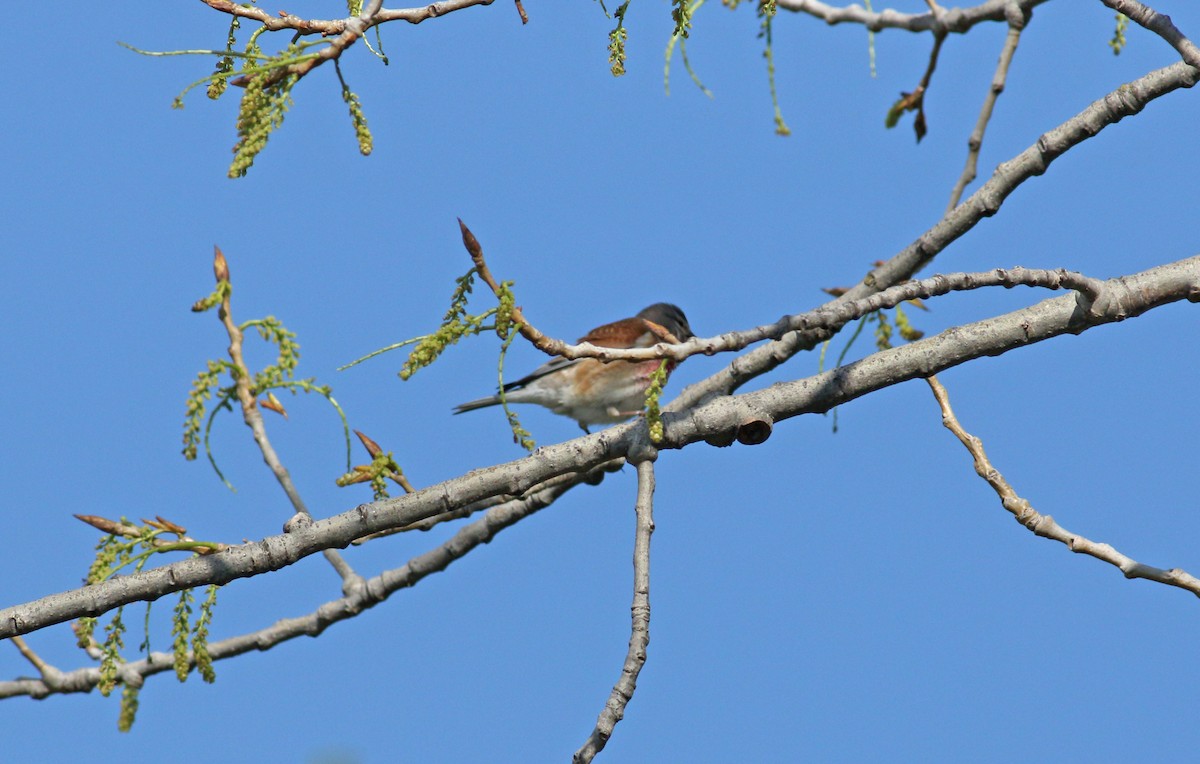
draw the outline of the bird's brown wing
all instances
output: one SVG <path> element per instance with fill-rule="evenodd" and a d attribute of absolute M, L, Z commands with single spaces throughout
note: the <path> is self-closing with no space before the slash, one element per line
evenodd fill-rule
<path fill-rule="evenodd" d="M 602 347 L 617 348 L 647 347 L 658 342 L 672 342 L 676 340 L 663 326 L 642 318 L 631 317 L 598 327 L 579 339 L 579 343 L 586 342 Z"/>
<path fill-rule="evenodd" d="M 579 339 L 578 343 L 587 342 L 600 347 L 617 348 L 648 347 L 659 342 L 677 342 L 676 338 L 661 325 L 638 317 L 630 317 L 595 328 Z M 504 385 L 505 391 L 521 388 L 540 378 L 573 365 L 585 359 L 575 359 L 571 360 L 559 357 L 552 359 L 521 379 Z"/>

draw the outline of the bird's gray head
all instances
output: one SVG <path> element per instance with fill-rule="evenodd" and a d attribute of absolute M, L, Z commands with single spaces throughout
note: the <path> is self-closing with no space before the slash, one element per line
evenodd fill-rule
<path fill-rule="evenodd" d="M 665 328 L 680 341 L 686 341 L 694 336 L 683 311 L 675 305 L 668 303 L 657 303 L 647 307 L 638 313 L 637 317 L 651 321 Z"/>

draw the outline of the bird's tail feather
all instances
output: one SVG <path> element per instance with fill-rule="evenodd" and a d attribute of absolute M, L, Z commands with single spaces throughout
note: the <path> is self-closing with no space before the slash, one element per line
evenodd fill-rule
<path fill-rule="evenodd" d="M 462 413 L 501 404 L 497 395 L 485 398 L 477 399 L 455 406 L 452 413 L 456 415 Z"/>

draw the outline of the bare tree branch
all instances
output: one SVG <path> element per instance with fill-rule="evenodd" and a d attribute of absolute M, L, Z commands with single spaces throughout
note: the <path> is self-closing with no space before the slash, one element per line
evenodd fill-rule
<path fill-rule="evenodd" d="M 655 485 L 653 461 L 645 459 L 637 463 L 638 489 L 635 507 L 636 517 L 635 547 L 633 556 L 634 576 L 634 591 L 631 609 L 631 634 L 627 653 L 621 673 L 589 738 L 574 754 L 573 761 L 577 764 L 587 764 L 605 747 L 617 723 L 623 718 L 626 706 L 635 692 L 637 679 L 645 662 L 649 638 L 650 605 L 649 598 L 649 555 L 650 539 L 654 529 L 653 514 L 653 497 Z"/>
<path fill-rule="evenodd" d="M 276 16 L 258 7 L 241 5 L 229 0 L 200 0 L 217 11 L 259 22 L 272 31 L 290 30 L 303 34 L 342 35 L 350 26 L 351 18 L 323 20 L 307 20 L 282 12 Z M 405 21 L 414 24 L 477 5 L 490 5 L 494 0 L 444 0 L 419 7 L 390 10 L 379 8 L 381 2 L 371 2 L 371 6 L 379 10 L 372 11 L 372 7 L 366 7 L 358 18 L 363 21 L 362 31 L 372 26 L 391 21 Z"/>
<path fill-rule="evenodd" d="M 382 0 L 367 0 L 360 15 L 337 20 L 307 20 L 285 13 L 275 17 L 259 8 L 243 6 L 228 0 L 200 0 L 215 10 L 260 22 L 270 31 L 292 30 L 301 35 L 319 34 L 330 39 L 328 45 L 318 50 L 311 56 L 278 70 L 273 76 L 281 76 L 286 73 L 302 77 L 325 62 L 339 59 L 343 52 L 354 44 L 370 27 L 390 21 L 404 20 L 414 24 L 472 6 L 492 4 L 493 0 L 445 0 L 421 7 L 388 11 L 382 10 Z"/>
<path fill-rule="evenodd" d="M 308 615 L 283 619 L 268 627 L 209 644 L 208 651 L 213 661 L 230 658 L 254 650 L 263 651 L 299 636 L 317 636 L 331 625 L 353 618 L 386 599 L 398 590 L 411 587 L 432 573 L 441 572 L 479 546 L 487 543 L 500 532 L 551 504 L 581 480 L 573 482 L 564 481 L 494 507 L 482 518 L 464 527 L 442 545 L 408 561 L 405 565 L 366 580 L 343 597 L 325 603 Z M 22 695 L 41 698 L 58 693 L 89 692 L 100 680 L 98 667 L 88 667 L 66 672 L 36 664 L 43 678 L 0 681 L 0 699 Z M 173 655 L 156 651 L 143 660 L 122 665 L 123 676 L 136 677 L 140 680 L 157 673 L 174 670 Z M 592 476 L 597 483 L 603 474 Z"/>
<path fill-rule="evenodd" d="M 673 404 L 664 415 L 664 436 L 659 448 L 680 448 L 700 440 L 718 442 L 737 433 L 744 422 L 756 421 L 756 428 L 806 413 L 818 413 L 880 389 L 911 379 L 922 378 L 976 358 L 992 356 L 1067 333 L 1077 334 L 1095 326 L 1131 318 L 1162 305 L 1181 300 L 1200 301 L 1200 260 L 1199 256 L 1102 282 L 1101 296 L 1092 303 L 1080 295 L 1061 296 L 1005 315 L 946 330 L 936 336 L 877 354 L 806 379 L 780 383 L 756 392 L 718 398 L 697 409 L 678 413 Z M 204 556 L 185 560 L 0 610 L 0 638 L 23 634 L 85 615 L 95 616 L 129 602 L 155 599 L 171 592 L 278 570 L 323 549 L 340 548 L 365 535 L 410 524 L 500 494 L 518 495 L 555 476 L 589 471 L 644 445 L 646 424 L 639 421 L 556 445 L 544 447 L 526 458 L 470 472 L 462 476 L 400 497 L 367 504 L 326 519 L 290 523 L 285 533 Z"/>
<path fill-rule="evenodd" d="M 331 35 L 343 33 L 346 27 L 346 19 L 324 21 L 320 20 L 307 20 L 281 11 L 277 16 L 255 6 L 246 6 L 227 0 L 200 0 L 206 5 L 218 11 L 234 16 L 260 22 L 270 31 L 292 30 L 302 34 L 316 34 Z"/>
<path fill-rule="evenodd" d="M 992 177 L 963 203 L 901 251 L 869 273 L 862 281 L 833 302 L 850 302 L 904 281 L 933 260 L 938 254 L 985 218 L 996 214 L 1007 197 L 1024 182 L 1045 172 L 1052 162 L 1075 146 L 1099 134 L 1104 128 L 1141 111 L 1150 102 L 1177 89 L 1193 87 L 1200 79 L 1200 70 L 1180 62 L 1148 74 L 1111 92 L 1059 126 L 1040 136 L 1035 143 L 1013 159 L 998 165 Z M 791 333 L 776 341 L 749 352 L 717 374 L 684 390 L 672 405 L 677 409 L 690 408 L 703 399 L 731 393 L 747 382 L 772 370 L 799 352 L 811 349 L 828 336 L 822 332 Z"/>
<path fill-rule="evenodd" d="M 1038 513 L 1026 499 L 1020 497 L 988 459 L 981 440 L 967 432 L 958 421 L 951 407 L 947 391 L 934 376 L 927 380 L 941 409 L 944 426 L 952 432 L 972 455 L 976 473 L 990 485 L 1001 500 L 1002 505 L 1019 523 L 1038 536 L 1060 542 L 1074 552 L 1086 554 L 1115 566 L 1129 579 L 1140 578 L 1184 589 L 1200 597 L 1200 580 L 1179 568 L 1163 569 L 1139 563 L 1105 543 L 1098 543 L 1068 531 L 1057 524 L 1051 516 Z"/>
<path fill-rule="evenodd" d="M 939 29 L 953 33 L 964 33 L 977 24 L 986 21 L 1005 21 L 1013 6 L 1026 13 L 1047 0 L 989 0 L 976 6 L 965 8 L 939 8 L 923 14 L 905 14 L 889 9 L 878 12 L 869 11 L 857 4 L 841 7 L 830 5 L 819 0 L 777 0 L 776 5 L 780 9 L 807 14 L 823 20 L 829 24 L 850 23 L 860 24 L 875 32 L 887 29 L 899 29 L 914 32 L 933 31 Z"/>
<path fill-rule="evenodd" d="M 380 532 L 355 540 L 354 545 L 360 545 L 373 539 L 410 531 L 427 531 L 445 522 L 466 518 L 476 513 L 504 503 L 524 498 L 524 496 L 500 495 L 482 500 L 448 512 L 443 513 L 409 525 Z M 543 482 L 534 487 L 531 491 L 541 491 L 552 488 L 562 488 L 564 492 L 570 488 L 580 484 L 598 485 L 603 479 L 605 473 L 619 471 L 625 463 L 625 459 L 617 459 L 610 462 L 602 464 L 586 474 L 566 474 Z"/>

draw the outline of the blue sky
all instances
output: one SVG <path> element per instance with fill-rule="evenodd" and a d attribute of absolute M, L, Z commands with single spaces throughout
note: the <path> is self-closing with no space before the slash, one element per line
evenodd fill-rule
<path fill-rule="evenodd" d="M 226 20 L 197 2 L 58 14 L 50 35 L 13 35 L 1 148 L 7 191 L 0 199 L 8 290 L 0 463 L 4 478 L 0 601 L 6 606 L 79 585 L 98 534 L 70 514 L 168 516 L 199 538 L 236 542 L 277 533 L 289 511 L 237 417 L 218 421 L 213 445 L 236 493 L 178 454 L 185 395 L 195 373 L 226 347 L 216 319 L 187 309 L 210 290 L 213 243 L 230 258 L 238 319 L 278 315 L 302 344 L 301 374 L 329 383 L 355 426 L 391 450 L 418 487 L 519 456 L 497 411 L 451 417 L 452 406 L 493 389 L 497 342 L 469 340 L 409 382 L 398 381 L 399 353 L 337 373 L 365 351 L 433 329 L 467 260 L 454 218 L 463 217 L 538 328 L 568 339 L 662 299 L 680 304 L 701 336 L 760 324 L 822 303 L 821 287 L 849 285 L 940 219 L 1006 32 L 994 23 L 947 41 L 927 102 L 930 134 L 916 146 L 909 123 L 885 131 L 886 108 L 921 78 L 930 39 L 895 30 L 876 36 L 878 77 L 869 76 L 866 31 L 783 13 L 775 25 L 777 87 L 792 137 L 776 138 L 756 21 L 748 4 L 733 13 L 710 1 L 697 16 L 688 55 L 714 99 L 693 88 L 677 61 L 669 98 L 661 88 L 669 4 L 633 3 L 626 78 L 607 73 L 606 20 L 594 2 L 525 3 L 532 21 L 522 28 L 507 1 L 384 32 L 390 67 L 356 46 L 342 65 L 377 139 L 373 156 L 360 158 L 331 68 L 301 83 L 286 122 L 244 180 L 225 179 L 237 100 L 192 95 L 182 113 L 168 108 L 174 95 L 210 67 L 202 58 L 144 59 L 115 42 L 162 50 L 219 46 Z M 835 435 L 829 416 L 787 420 L 758 448 L 693 446 L 659 459 L 649 661 L 603 761 L 1169 760 L 1195 755 L 1200 607 L 1186 592 L 1138 581 L 1027 533 L 1003 511 L 941 422 L 926 385 L 913 381 L 844 406 Z M 158 675 L 146 684 L 133 733 L 116 733 L 117 701 L 94 694 L 0 704 L 5 754 L 13 760 L 363 762 L 564 761 L 586 737 L 619 671 L 628 639 L 635 476 L 629 468 L 595 488 L 580 488 L 436 576 L 324 634 L 218 664 L 215 686 Z M 1200 572 L 1195 498 L 1197 309 L 1187 304 L 964 366 L 942 375 L 960 417 L 1023 496 L 1066 527 L 1151 564 Z M 1195 214 L 1197 93 L 1181 90 L 1070 152 L 941 256 L 926 274 L 1007 266 L 1064 267 L 1107 278 L 1190 256 L 1200 249 Z M 1115 87 L 1176 59 L 1166 44 L 1134 27 L 1120 58 L 1108 50 L 1114 14 L 1099 3 L 1048 2 L 1034 11 L 985 141 L 981 175 Z M 285 398 L 290 420 L 269 419 L 273 441 L 315 515 L 334 515 L 370 498 L 366 490 L 334 487 L 345 466 L 338 418 L 317 399 Z M 212 632 L 215 640 L 307 612 L 340 592 L 333 571 L 317 556 L 276 575 L 223 588 Z M 915 320 L 928 333 L 1034 303 L 1044 294 L 990 290 L 939 299 Z M 346 553 L 364 575 L 398 566 L 448 537 L 442 531 L 395 537 Z M 64 626 L 29 637 L 30 646 L 63 670 L 86 663 Z M 576 437 L 575 423 L 532 410 L 523 419 L 541 443 Z M 669 393 L 717 371 L 728 358 L 692 358 L 674 374 Z M 750 388 L 814 374 L 818 359 L 806 353 Z M 1200 34 L 1194 2 L 1162 2 L 1184 33 Z M 0 679 L 32 673 L 15 649 L 3 647 Z M 155 609 L 153 648 L 168 648 L 165 601 Z M 286 10 L 310 17 L 337 12 L 337 4 L 293 3 Z M 511 350 L 512 371 L 543 362 L 534 349 Z"/>

